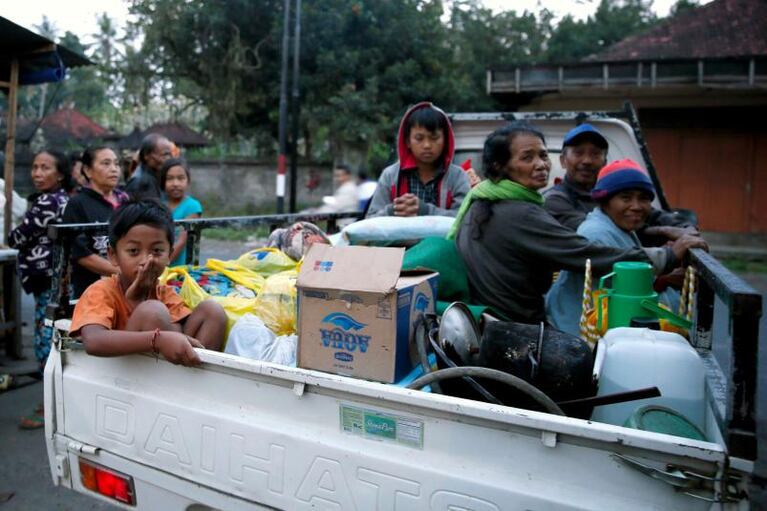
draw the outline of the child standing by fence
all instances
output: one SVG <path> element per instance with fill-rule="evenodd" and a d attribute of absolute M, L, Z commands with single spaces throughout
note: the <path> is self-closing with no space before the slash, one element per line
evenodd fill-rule
<path fill-rule="evenodd" d="M 203 210 L 201 203 L 187 193 L 191 180 L 191 176 L 187 162 L 180 158 L 171 158 L 164 163 L 161 169 L 160 185 L 166 196 L 166 203 L 171 211 L 173 220 L 180 220 L 201 217 Z M 170 266 L 177 266 L 186 264 L 186 252 L 187 232 L 183 229 L 176 229 L 176 242 L 172 249 Z"/>

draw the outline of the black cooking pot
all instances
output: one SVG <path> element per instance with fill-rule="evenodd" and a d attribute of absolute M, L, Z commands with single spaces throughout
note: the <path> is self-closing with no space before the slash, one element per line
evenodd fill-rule
<path fill-rule="evenodd" d="M 507 372 L 525 380 L 534 385 L 555 401 L 564 401 L 592 396 L 596 393 L 592 380 L 593 356 L 590 348 L 586 342 L 576 337 L 543 324 L 535 325 L 512 322 L 496 321 L 487 324 L 483 333 L 478 360 L 479 365 Z M 502 392 L 498 385 L 492 384 L 493 389 Z"/>

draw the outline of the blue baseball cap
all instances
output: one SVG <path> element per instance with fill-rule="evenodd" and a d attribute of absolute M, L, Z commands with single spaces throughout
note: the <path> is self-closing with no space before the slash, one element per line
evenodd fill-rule
<path fill-rule="evenodd" d="M 594 144 L 603 149 L 607 150 L 609 145 L 604 136 L 592 125 L 588 123 L 584 123 L 570 130 L 565 136 L 563 140 L 563 147 L 575 145 L 580 141 L 584 139 L 590 139 Z"/>

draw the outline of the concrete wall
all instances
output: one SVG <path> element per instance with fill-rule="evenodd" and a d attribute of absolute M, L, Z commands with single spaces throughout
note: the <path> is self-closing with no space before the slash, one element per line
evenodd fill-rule
<path fill-rule="evenodd" d="M 190 161 L 192 178 L 191 194 L 203 203 L 203 207 L 220 212 L 232 211 L 237 213 L 256 211 L 273 206 L 276 202 L 276 164 L 256 161 Z M 333 195 L 332 168 L 328 165 L 300 164 L 298 168 L 297 191 L 297 203 L 299 207 L 320 204 L 323 195 Z M 319 177 L 319 184 L 312 192 L 307 187 L 310 171 L 316 172 Z M 289 183 L 286 183 L 286 209 L 288 206 Z"/>

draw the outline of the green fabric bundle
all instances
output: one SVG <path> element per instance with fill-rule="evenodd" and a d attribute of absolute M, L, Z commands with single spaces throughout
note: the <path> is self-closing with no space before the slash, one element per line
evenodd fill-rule
<path fill-rule="evenodd" d="M 436 309 L 437 314 L 441 315 L 450 303 L 457 301 L 466 303 L 477 321 L 479 321 L 481 314 L 487 310 L 487 306 L 475 305 L 470 305 L 470 297 L 467 273 L 462 259 L 455 246 L 455 242 L 444 238 L 431 237 L 424 239 L 416 245 L 406 251 L 403 262 L 403 270 L 419 270 L 426 269 L 439 272 Z"/>
<path fill-rule="evenodd" d="M 411 270 L 426 269 L 439 272 L 438 291 L 438 299 L 448 301 L 469 301 L 469 290 L 467 274 L 463 261 L 455 246 L 454 241 L 436 237 L 428 237 L 406 251 L 403 262 L 402 270 Z"/>

